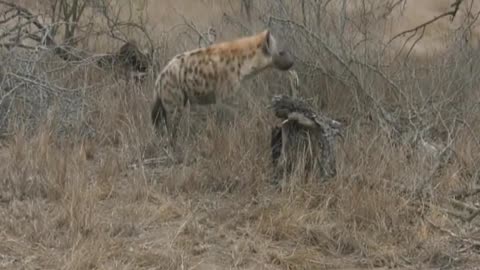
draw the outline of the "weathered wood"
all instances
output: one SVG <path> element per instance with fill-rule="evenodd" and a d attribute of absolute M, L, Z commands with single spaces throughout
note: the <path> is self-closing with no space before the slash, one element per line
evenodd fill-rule
<path fill-rule="evenodd" d="M 272 97 L 272 106 L 275 116 L 283 120 L 281 124 L 273 127 L 271 134 L 272 160 L 275 168 L 277 178 L 282 175 L 291 174 L 294 169 L 299 168 L 307 175 L 313 173 L 318 176 L 323 180 L 336 176 L 335 136 L 340 135 L 341 123 L 313 111 L 303 100 L 282 95 Z"/>

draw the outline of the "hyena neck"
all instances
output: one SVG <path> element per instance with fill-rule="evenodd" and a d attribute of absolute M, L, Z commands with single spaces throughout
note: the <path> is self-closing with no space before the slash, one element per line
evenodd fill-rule
<path fill-rule="evenodd" d="M 269 63 L 259 64 L 261 65 L 256 65 L 256 63 L 249 63 L 249 61 L 246 61 L 242 66 L 240 73 L 240 80 L 247 80 L 253 77 L 254 77 L 269 67 L 270 65 Z"/>

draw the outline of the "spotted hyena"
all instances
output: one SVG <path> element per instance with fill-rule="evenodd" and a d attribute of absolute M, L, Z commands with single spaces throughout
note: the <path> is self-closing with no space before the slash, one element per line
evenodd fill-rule
<path fill-rule="evenodd" d="M 293 65 L 293 59 L 288 51 L 280 47 L 274 37 L 268 29 L 258 34 L 241 38 L 235 40 L 211 45 L 205 48 L 200 48 L 177 55 L 169 61 L 156 79 L 154 93 L 154 103 L 151 113 L 151 117 L 154 125 L 159 128 L 162 121 L 166 123 L 167 130 L 173 138 L 175 138 L 179 120 L 187 103 L 194 105 L 209 105 L 221 102 L 221 98 L 227 95 L 236 89 L 244 79 L 249 78 L 268 68 L 272 67 L 282 71 L 289 70 Z"/>
<path fill-rule="evenodd" d="M 105 55 L 101 57 L 97 60 L 97 63 L 100 67 L 110 69 L 118 76 L 124 76 L 127 82 L 127 83 L 133 78 L 135 82 L 142 81 L 151 64 L 150 63 L 149 56 L 147 52 L 141 51 L 139 46 L 136 41 L 130 40 L 120 47 L 120 49 L 116 53 Z"/>

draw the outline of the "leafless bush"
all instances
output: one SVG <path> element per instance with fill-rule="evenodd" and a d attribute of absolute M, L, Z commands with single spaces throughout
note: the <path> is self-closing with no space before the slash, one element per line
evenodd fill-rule
<path fill-rule="evenodd" d="M 117 53 L 103 57 L 96 61 L 96 54 L 76 46 L 85 36 L 84 20 L 90 20 L 83 15 L 96 8 L 91 1 L 76 1 L 62 0 L 60 1 L 48 1 L 50 23 L 46 22 L 41 22 L 33 12 L 16 4 L 3 1 L 0 4 L 7 8 L 2 14 L 5 18 L 1 23 L 6 25 L 5 31 L 0 37 L 0 46 L 7 49 L 9 54 L 3 50 L 2 55 L 2 92 L 0 106 L 2 113 L 0 124 L 2 133 L 9 133 L 9 119 L 22 119 L 29 129 L 37 126 L 50 110 L 60 110 L 51 113 L 57 114 L 57 123 L 61 123 L 59 129 L 63 133 L 67 130 L 71 130 L 84 114 L 84 106 L 88 103 L 86 94 L 93 86 L 77 86 L 69 85 L 58 79 L 70 77 L 74 81 L 86 78 L 95 69 L 95 65 L 102 67 L 109 65 L 114 74 L 123 74 L 128 83 L 132 73 L 135 79 L 141 79 L 152 66 L 153 62 L 153 55 L 144 53 L 136 42 L 132 40 L 128 41 L 121 46 Z M 106 7 L 108 1 L 102 1 L 102 12 L 108 20 L 111 10 Z M 116 19 L 115 23 L 109 24 L 112 32 L 118 33 L 119 29 L 113 29 L 126 22 Z M 63 33 L 61 44 L 55 40 L 59 33 Z M 133 27 L 140 28 L 148 35 L 141 25 L 130 22 Z M 85 125 L 81 132 L 90 129 L 87 133 L 91 135 L 92 130 Z M 30 45 L 23 43 L 28 39 L 36 42 Z M 17 19 L 17 24 L 12 25 L 7 23 Z M 55 60 L 55 56 L 66 62 Z M 78 31 L 83 31 L 81 35 L 76 35 Z M 21 108 L 17 103 L 22 103 Z"/>
<path fill-rule="evenodd" d="M 78 73 L 68 74 L 69 64 L 63 64 L 63 70 L 59 72 L 59 67 L 52 58 L 54 56 L 50 53 L 39 53 L 26 50 L 11 50 L 8 56 L 3 56 L 4 62 L 8 68 L 5 74 L 5 87 L 2 93 L 2 101 L 0 105 L 4 113 L 1 120 L 2 131 L 9 133 L 18 128 L 10 125 L 12 121 L 24 126 L 28 130 L 36 129 L 43 120 L 54 115 L 56 119 L 54 124 L 59 126 L 51 127 L 58 132 L 63 133 L 75 126 L 82 114 L 85 104 L 85 92 L 87 89 L 79 87 L 71 87 L 63 82 L 59 82 L 57 78 L 62 78 L 70 77 L 74 80 Z"/>

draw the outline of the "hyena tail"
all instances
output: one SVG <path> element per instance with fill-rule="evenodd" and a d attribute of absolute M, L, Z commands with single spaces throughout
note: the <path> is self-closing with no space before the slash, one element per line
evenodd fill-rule
<path fill-rule="evenodd" d="M 162 101 L 158 96 L 152 108 L 151 114 L 151 118 L 152 122 L 155 127 L 155 128 L 159 129 L 161 124 L 162 120 L 166 122 L 166 114 L 165 109 L 163 105 Z"/>

